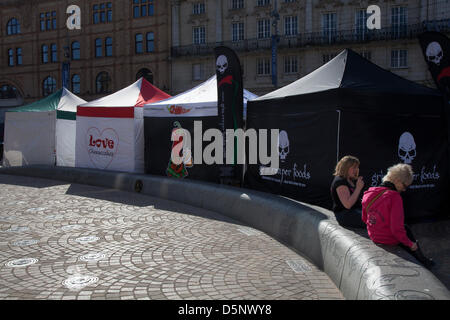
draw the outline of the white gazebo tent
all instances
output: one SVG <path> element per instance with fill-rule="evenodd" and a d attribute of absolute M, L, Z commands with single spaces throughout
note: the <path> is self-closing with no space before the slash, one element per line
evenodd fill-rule
<path fill-rule="evenodd" d="M 144 79 L 140 79 L 131 85 L 110 95 L 78 106 L 77 113 L 76 144 L 76 167 L 93 168 L 99 169 L 142 173 L 144 169 L 144 143 L 143 120 L 143 105 L 171 97 Z"/>
<path fill-rule="evenodd" d="M 202 116 L 218 116 L 217 105 L 218 96 L 217 93 L 217 81 L 216 74 L 209 78 L 209 79 L 197 86 L 189 90 L 179 94 L 171 98 L 154 103 L 146 104 L 144 107 L 144 116 L 149 117 L 166 117 L 177 116 L 177 115 L 189 117 Z M 258 96 L 244 89 L 244 120 L 246 116 L 246 111 L 247 101 L 257 98 Z"/>
<path fill-rule="evenodd" d="M 76 106 L 86 102 L 86 101 L 78 97 L 65 88 L 63 88 L 43 99 L 24 106 L 12 109 L 5 114 L 4 151 L 3 165 L 7 167 L 12 166 L 35 165 L 54 165 L 74 167 L 75 161 Z"/>

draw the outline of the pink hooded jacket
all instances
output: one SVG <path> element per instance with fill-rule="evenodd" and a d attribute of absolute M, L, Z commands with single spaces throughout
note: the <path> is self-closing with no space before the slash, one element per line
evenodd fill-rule
<path fill-rule="evenodd" d="M 364 193 L 362 201 L 362 220 L 366 223 L 369 236 L 375 243 L 391 245 L 395 245 L 401 243 L 409 247 L 413 246 L 413 242 L 407 237 L 404 225 L 404 215 L 403 202 L 399 193 L 386 187 L 371 187 Z M 384 190 L 385 191 L 379 198 L 375 200 L 369 208 L 369 212 L 365 211 L 367 207 L 374 198 Z"/>

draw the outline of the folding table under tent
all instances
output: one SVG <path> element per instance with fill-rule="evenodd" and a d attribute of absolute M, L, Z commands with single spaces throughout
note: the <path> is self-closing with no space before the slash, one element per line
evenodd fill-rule
<path fill-rule="evenodd" d="M 192 139 L 194 139 L 194 121 L 202 121 L 202 133 L 208 129 L 213 128 L 219 128 L 217 81 L 216 75 L 212 75 L 208 80 L 193 88 L 168 99 L 154 103 L 144 105 L 145 141 L 145 172 L 150 174 L 175 176 L 178 177 L 187 177 L 203 181 L 218 182 L 219 180 L 218 165 L 195 164 L 187 168 L 178 167 L 182 171 L 174 173 L 170 167 L 172 145 L 171 136 L 172 130 L 178 125 L 190 132 Z M 244 88 L 244 111 L 248 100 L 258 97 Z M 202 146 L 203 148 L 209 143 L 203 142 Z"/>
<path fill-rule="evenodd" d="M 166 93 L 162 91 L 143 78 L 141 78 L 131 85 L 110 95 L 78 106 L 77 111 L 76 146 L 76 167 L 93 168 L 108 170 L 140 173 L 144 172 L 144 159 L 143 104 L 155 102 L 171 97 Z"/>
<path fill-rule="evenodd" d="M 76 106 L 86 102 L 86 101 L 78 97 L 65 88 L 63 88 L 43 99 L 27 105 L 9 110 L 5 115 L 4 152 L 3 165 L 6 167 L 12 166 L 35 165 L 52 165 L 74 167 L 75 161 Z"/>

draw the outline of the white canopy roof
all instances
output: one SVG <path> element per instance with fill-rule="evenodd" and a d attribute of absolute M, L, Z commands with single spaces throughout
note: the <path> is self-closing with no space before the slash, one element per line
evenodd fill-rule
<path fill-rule="evenodd" d="M 170 107 L 176 107 L 179 113 L 175 113 L 185 116 L 217 116 L 217 102 L 218 98 L 217 93 L 217 81 L 216 74 L 209 78 L 209 79 L 197 86 L 189 90 L 167 99 L 154 103 L 144 105 L 144 116 L 170 116 Z M 248 100 L 254 99 L 258 96 L 244 89 L 244 109 Z"/>

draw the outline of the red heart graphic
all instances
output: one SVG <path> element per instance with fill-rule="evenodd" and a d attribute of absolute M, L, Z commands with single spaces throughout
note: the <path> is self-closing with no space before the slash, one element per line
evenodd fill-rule
<path fill-rule="evenodd" d="M 119 137 L 115 130 L 111 128 L 107 128 L 102 131 L 95 127 L 92 127 L 87 130 L 86 137 L 86 144 L 89 157 L 94 166 L 99 169 L 106 169 L 111 163 L 118 149 L 119 141 Z"/>

